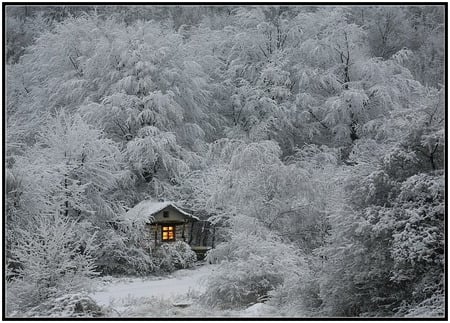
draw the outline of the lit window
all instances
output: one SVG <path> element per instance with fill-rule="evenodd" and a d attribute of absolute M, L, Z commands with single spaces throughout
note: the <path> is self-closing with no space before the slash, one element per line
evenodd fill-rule
<path fill-rule="evenodd" d="M 165 241 L 174 241 L 175 239 L 175 227 L 173 226 L 163 226 L 162 229 L 162 240 Z"/>

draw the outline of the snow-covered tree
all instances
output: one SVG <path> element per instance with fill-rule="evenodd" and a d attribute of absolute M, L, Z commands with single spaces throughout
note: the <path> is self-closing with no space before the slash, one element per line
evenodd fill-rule
<path fill-rule="evenodd" d="M 12 278 L 8 283 L 8 311 L 26 311 L 49 299 L 54 299 L 68 293 L 79 292 L 89 286 L 89 279 L 96 275 L 93 252 L 98 246 L 94 242 L 95 232 L 90 232 L 88 236 L 83 236 L 78 227 L 83 224 L 64 217 L 57 208 L 52 214 L 43 214 L 35 216 L 26 227 L 17 229 L 19 238 L 12 247 L 12 261 L 19 263 L 19 268 L 9 273 Z"/>
<path fill-rule="evenodd" d="M 23 193 L 23 210 L 37 214 L 49 212 L 58 206 L 61 214 L 74 216 L 80 214 L 84 217 L 108 206 L 106 195 L 107 191 L 113 188 L 120 175 L 120 153 L 116 145 L 110 140 L 105 138 L 101 131 L 96 130 L 83 121 L 79 115 L 71 116 L 62 112 L 53 117 L 49 117 L 38 138 L 35 146 L 27 151 L 26 155 L 18 158 L 13 168 L 20 177 L 25 189 Z"/>

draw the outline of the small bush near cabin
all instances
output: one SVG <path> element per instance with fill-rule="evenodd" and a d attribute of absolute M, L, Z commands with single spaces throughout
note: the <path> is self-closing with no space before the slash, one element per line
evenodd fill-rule
<path fill-rule="evenodd" d="M 188 244 L 182 241 L 178 241 L 173 243 L 167 243 L 163 244 L 158 248 L 154 251 L 155 262 L 158 267 L 160 271 L 171 272 L 177 269 L 183 269 L 192 267 L 197 258 L 195 253 Z"/>

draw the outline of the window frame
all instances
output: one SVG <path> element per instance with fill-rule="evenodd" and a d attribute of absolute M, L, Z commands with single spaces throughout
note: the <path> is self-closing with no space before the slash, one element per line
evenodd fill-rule
<path fill-rule="evenodd" d="M 176 226 L 171 224 L 172 225 L 162 225 L 161 228 L 161 241 L 164 242 L 171 242 L 176 240 Z M 164 233 L 166 233 L 167 231 L 167 239 L 164 239 Z M 170 232 L 172 232 L 173 236 L 171 240 L 170 238 Z M 168 229 L 165 229 L 166 228 Z M 170 229 L 171 228 L 173 229 Z"/>

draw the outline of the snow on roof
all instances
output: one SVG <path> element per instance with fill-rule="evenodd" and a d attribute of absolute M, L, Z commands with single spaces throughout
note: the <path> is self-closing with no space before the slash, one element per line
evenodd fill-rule
<path fill-rule="evenodd" d="M 184 211 L 180 208 L 172 201 L 158 202 L 153 201 L 149 200 L 144 200 L 139 203 L 127 212 L 128 218 L 140 218 L 144 217 L 149 218 L 149 217 L 170 206 L 174 208 L 179 212 L 184 215 L 195 220 L 199 220 L 199 218 L 191 214 Z"/>

